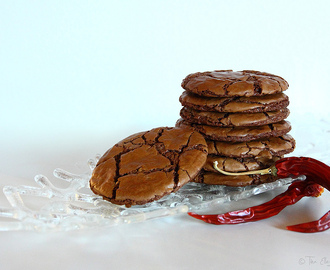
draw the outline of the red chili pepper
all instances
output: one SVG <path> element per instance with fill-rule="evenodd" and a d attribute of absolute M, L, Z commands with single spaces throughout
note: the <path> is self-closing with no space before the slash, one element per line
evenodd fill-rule
<path fill-rule="evenodd" d="M 248 222 L 257 221 L 271 217 L 276 215 L 286 207 L 286 206 L 294 204 L 299 201 L 302 197 L 309 196 L 316 197 L 321 195 L 324 189 L 319 185 L 313 182 L 309 181 L 297 181 L 292 183 L 289 187 L 284 193 L 280 194 L 271 200 L 265 203 L 258 206 L 251 207 L 244 210 L 233 211 L 224 214 L 216 215 L 200 215 L 193 213 L 189 212 L 188 214 L 193 217 L 204 221 L 208 223 L 219 225 L 224 224 L 236 224 Z"/>
<path fill-rule="evenodd" d="M 275 164 L 277 171 L 277 176 L 282 178 L 291 175 L 306 175 L 306 180 L 310 180 L 322 186 L 330 191 L 330 167 L 327 165 L 315 159 L 307 157 L 289 157 L 278 160 Z M 287 226 L 288 231 L 289 230 L 298 232 L 311 233 L 324 231 L 330 228 L 330 211 L 329 211 L 318 220 L 306 223 L 289 226 Z"/>
<path fill-rule="evenodd" d="M 330 228 L 330 211 L 328 211 L 325 215 L 320 218 L 319 220 L 305 223 L 289 226 L 285 227 L 289 230 L 298 232 L 311 233 L 324 231 Z"/>
<path fill-rule="evenodd" d="M 292 176 L 305 175 L 307 180 L 292 183 L 287 191 L 279 195 L 272 200 L 261 205 L 248 208 L 244 210 L 235 211 L 220 215 L 200 215 L 193 213 L 187 213 L 196 218 L 212 224 L 234 224 L 259 220 L 271 217 L 277 214 L 287 206 L 295 203 L 305 196 L 319 196 L 323 191 L 319 185 L 321 185 L 330 191 L 330 167 L 327 165 L 315 159 L 306 157 L 289 157 L 278 160 L 272 168 L 264 170 L 258 171 L 260 174 L 271 173 L 276 175 L 281 178 Z M 330 228 L 330 211 L 317 221 L 289 226 L 286 228 L 292 231 L 303 232 L 318 232 L 326 230 Z M 221 173 L 226 173 L 220 170 L 219 170 Z"/>
<path fill-rule="evenodd" d="M 306 157 L 286 157 L 288 158 L 283 158 L 276 161 L 275 166 L 277 170 L 277 176 L 281 178 L 287 177 L 291 175 L 296 176 L 301 175 L 305 175 L 307 179 L 315 182 L 316 183 L 321 185 L 328 190 L 330 190 L 330 167 L 324 163 L 312 158 Z"/>

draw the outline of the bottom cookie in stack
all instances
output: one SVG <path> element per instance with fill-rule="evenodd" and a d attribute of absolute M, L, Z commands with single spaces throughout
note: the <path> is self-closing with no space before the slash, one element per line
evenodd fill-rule
<path fill-rule="evenodd" d="M 219 169 L 224 171 L 233 173 L 259 170 L 267 168 L 274 164 L 276 160 L 293 151 L 295 147 L 295 140 L 291 135 L 287 134 L 291 129 L 290 123 L 284 120 L 273 124 L 259 126 L 237 127 L 223 127 L 204 125 L 189 122 L 183 119 L 179 119 L 175 126 L 184 127 L 189 127 L 198 131 L 206 138 L 209 152 L 206 163 L 200 173 L 193 181 L 200 183 L 216 185 L 239 186 L 255 185 L 274 181 L 278 178 L 272 175 L 262 175 L 256 174 L 248 175 L 230 176 L 219 173 L 213 166 L 214 162 L 217 161 Z"/>
<path fill-rule="evenodd" d="M 219 173 L 214 167 L 214 162 L 217 161 L 217 167 L 223 171 L 235 173 L 240 172 L 260 170 L 268 168 L 274 164 L 276 160 L 280 159 L 284 155 L 292 152 L 295 147 L 295 141 L 292 136 L 287 134 L 279 137 L 271 137 L 253 141 L 243 142 L 235 142 L 207 141 L 209 152 L 206 163 L 203 168 L 203 169 L 194 180 L 196 182 L 208 184 L 224 185 L 231 186 L 239 186 L 256 185 L 274 181 L 278 178 L 272 175 L 264 175 L 256 174 L 248 175 L 230 176 Z"/>

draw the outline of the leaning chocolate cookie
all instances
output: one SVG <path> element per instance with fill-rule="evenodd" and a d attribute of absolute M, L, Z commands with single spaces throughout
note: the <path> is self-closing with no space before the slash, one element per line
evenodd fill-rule
<path fill-rule="evenodd" d="M 132 205 L 142 205 L 157 200 L 166 195 L 177 190 L 190 181 L 198 174 L 205 162 L 208 154 L 207 145 L 202 135 L 197 132 L 190 129 L 182 128 L 176 128 L 162 127 L 132 135 L 116 144 L 103 155 L 97 164 L 90 180 L 90 185 L 91 189 L 94 193 L 115 204 L 124 205 L 128 207 Z"/>
<path fill-rule="evenodd" d="M 208 97 L 235 97 L 241 96 L 246 97 L 267 95 L 280 93 L 286 90 L 289 86 L 286 80 L 279 76 L 264 72 L 248 70 L 239 71 L 235 72 L 231 70 L 215 70 L 217 71 L 199 72 L 188 75 L 183 81 L 181 85 L 185 90 L 198 95 Z"/>
<path fill-rule="evenodd" d="M 224 127 L 245 126 L 258 126 L 270 124 L 274 123 L 279 122 L 285 119 L 289 116 L 289 110 L 286 108 L 277 111 L 254 113 L 234 113 L 214 112 L 200 111 L 189 108 L 183 107 L 180 112 L 180 116 L 185 120 L 192 123 L 214 126 Z"/>

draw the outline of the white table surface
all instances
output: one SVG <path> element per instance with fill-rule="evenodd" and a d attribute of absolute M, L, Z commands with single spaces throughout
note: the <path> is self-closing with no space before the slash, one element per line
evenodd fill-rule
<path fill-rule="evenodd" d="M 328 0 L 308 1 L 196 1 L 189 0 L 175 1 L 21 1 L 1 1 L 0 10 L 0 188 L 6 185 L 33 185 L 36 173 L 51 177 L 55 167 L 78 173 L 86 171 L 88 159 L 104 152 L 118 141 L 134 133 L 161 126 L 173 126 L 179 115 L 180 106 L 178 99 L 183 90 L 179 85 L 185 76 L 193 72 L 220 69 L 253 69 L 277 74 L 289 81 L 291 133 L 297 141 L 297 147 L 293 155 L 311 156 L 330 164 L 329 51 L 330 37 L 328 27 L 330 23 Z M 215 226 L 193 219 L 186 214 L 122 226 L 77 231 L 40 233 L 32 231 L 18 231 L 0 232 L 0 269 L 175 269 L 330 269 L 329 233 L 303 234 L 287 231 L 284 226 L 319 219 L 329 208 L 330 195 L 326 190 L 320 198 L 305 198 L 272 218 L 254 223 L 231 226 Z M 270 199 L 272 193 L 224 206 L 228 209 L 245 207 Z M 0 191 L 0 207 L 10 207 L 7 201 Z"/>
<path fill-rule="evenodd" d="M 324 269 L 330 264 L 329 241 L 329 232 L 310 234 L 304 234 L 287 231 L 284 226 L 317 219 L 329 210 L 330 193 L 326 190 L 320 198 L 305 198 L 295 205 L 288 207 L 277 216 L 266 220 L 248 224 L 220 226 L 211 225 L 191 218 L 185 214 L 132 224 L 66 232 L 50 232 L 44 233 L 25 231 L 0 232 L 0 257 L 1 269 L 20 269 L 26 266 L 30 269 L 173 269 L 197 269 L 205 267 L 209 269 Z M 59 167 L 75 173 L 86 172 L 86 161 L 102 150 L 106 150 L 108 144 L 113 144 L 115 140 L 126 135 L 113 133 L 110 139 L 94 135 L 95 141 L 76 138 L 75 142 L 70 136 L 52 138 L 52 141 L 44 141 L 32 143 L 32 140 L 8 140 L 0 154 L 2 167 L 0 178 L 0 185 L 33 185 L 33 175 L 41 173 L 52 179 L 52 169 Z M 316 158 L 326 158 L 329 163 L 329 148 L 319 153 L 328 138 L 323 137 L 311 146 L 308 142 L 314 132 L 306 129 L 303 135 L 304 126 L 300 125 L 303 121 L 292 119 L 292 125 L 297 127 L 292 135 L 298 137 L 296 155 L 309 153 Z M 224 206 L 231 210 L 257 204 L 271 198 L 274 194 L 268 194 Z M 0 206 L 10 206 L 2 194 L 0 198 Z M 329 122 L 322 121 L 328 133 L 330 129 Z M 321 127 L 317 134 L 326 134 Z M 303 143 L 307 148 L 301 147 Z"/>

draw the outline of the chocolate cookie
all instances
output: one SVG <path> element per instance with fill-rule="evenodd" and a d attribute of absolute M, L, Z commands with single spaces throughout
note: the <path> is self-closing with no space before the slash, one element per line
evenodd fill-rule
<path fill-rule="evenodd" d="M 207 140 L 208 149 L 209 155 L 214 155 L 232 157 L 240 158 L 257 157 L 266 157 L 271 158 L 272 156 L 279 157 L 289 153 L 293 152 L 295 148 L 295 141 L 293 137 L 288 134 L 278 137 L 272 137 L 253 141 L 243 142 L 227 142 L 215 141 Z"/>
<path fill-rule="evenodd" d="M 184 91 L 179 100 L 184 107 L 191 108 L 196 110 L 205 111 L 232 112 L 241 112 L 248 113 L 261 112 L 276 111 L 285 108 L 289 105 L 289 100 L 288 96 L 283 93 L 268 95 L 252 97 L 229 97 L 225 98 L 205 97 L 199 96 L 195 94 Z"/>
<path fill-rule="evenodd" d="M 291 130 L 291 126 L 289 122 L 284 120 L 277 123 L 267 125 L 250 127 L 219 127 L 204 125 L 190 123 L 182 119 L 177 120 L 176 127 L 189 127 L 201 133 L 206 139 L 211 140 L 225 141 L 240 142 L 256 140 L 263 138 L 274 137 L 278 137 L 283 135 L 287 133 Z"/>
<path fill-rule="evenodd" d="M 252 113 L 235 113 L 213 112 L 199 111 L 189 108 L 183 107 L 180 112 L 180 116 L 185 120 L 192 123 L 207 125 L 224 127 L 245 126 L 258 126 L 270 124 L 274 123 L 279 122 L 285 119 L 289 116 L 289 111 L 287 108 L 277 111 L 270 112 Z"/>
<path fill-rule="evenodd" d="M 268 73 L 250 70 L 239 71 L 235 72 L 231 70 L 215 70 L 217 71 L 199 72 L 188 75 L 183 81 L 181 85 L 184 89 L 195 94 L 207 97 L 226 97 L 245 96 L 245 97 L 266 95 L 280 93 L 286 90 L 289 86 L 286 80 L 278 76 Z"/>
<path fill-rule="evenodd" d="M 216 160 L 218 163 L 218 168 L 225 171 L 230 172 L 238 172 L 251 171 L 265 169 L 273 165 L 275 161 L 279 159 L 279 157 L 269 158 L 265 157 L 255 158 L 233 158 L 218 156 L 208 155 L 207 160 L 203 168 L 206 171 L 218 173 L 216 169 L 214 169 L 213 164 Z"/>
<path fill-rule="evenodd" d="M 259 184 L 272 182 L 278 179 L 276 176 L 270 175 L 249 175 L 233 176 L 229 176 L 218 173 L 201 171 L 198 175 L 198 176 L 194 178 L 192 182 L 202 183 L 212 185 L 223 185 L 236 187 L 254 185 L 259 185 Z"/>
<path fill-rule="evenodd" d="M 177 190 L 196 176 L 206 161 L 207 153 L 207 146 L 205 140 L 202 135 L 197 132 L 190 129 L 162 127 L 135 134 L 121 141 L 106 152 L 98 162 L 90 180 L 90 186 L 92 191 L 115 204 L 124 204 L 128 207 L 135 204 L 140 205 L 156 200 L 168 194 Z"/>

